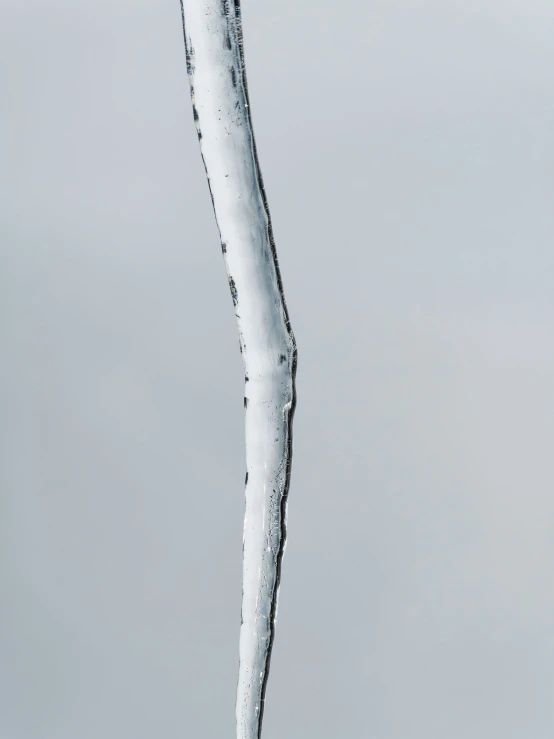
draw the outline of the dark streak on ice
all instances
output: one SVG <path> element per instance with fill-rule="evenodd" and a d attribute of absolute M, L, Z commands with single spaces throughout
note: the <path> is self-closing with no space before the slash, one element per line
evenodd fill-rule
<path fill-rule="evenodd" d="M 233 278 L 231 276 L 229 279 L 229 284 L 233 301 L 233 305 L 237 307 L 238 301 L 238 292 Z"/>

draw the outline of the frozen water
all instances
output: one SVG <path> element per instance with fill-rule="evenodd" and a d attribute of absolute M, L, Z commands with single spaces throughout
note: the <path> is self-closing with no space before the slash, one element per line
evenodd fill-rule
<path fill-rule="evenodd" d="M 238 689 L 237 694 L 237 739 L 256 739 L 260 736 L 263 705 L 273 639 L 281 565 L 286 533 L 286 505 L 291 463 L 291 428 L 295 399 L 296 347 L 285 304 L 267 204 L 255 148 L 245 75 L 239 0 L 181 0 L 185 35 L 186 54 L 194 116 L 220 234 L 245 367 L 246 483 L 246 504 L 243 544 L 243 588 Z"/>

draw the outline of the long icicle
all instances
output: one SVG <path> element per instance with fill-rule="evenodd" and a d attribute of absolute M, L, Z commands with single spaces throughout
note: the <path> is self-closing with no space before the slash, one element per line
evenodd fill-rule
<path fill-rule="evenodd" d="M 243 591 L 239 654 L 240 658 L 236 709 L 237 739 L 259 739 L 274 631 L 282 559 L 286 535 L 286 506 L 290 477 L 292 445 L 292 420 L 295 404 L 296 345 L 287 312 L 267 204 L 254 140 L 244 64 L 240 0 L 181 0 L 187 64 L 195 122 L 211 193 L 239 331 L 240 346 L 245 367 L 246 499 L 243 544 Z"/>

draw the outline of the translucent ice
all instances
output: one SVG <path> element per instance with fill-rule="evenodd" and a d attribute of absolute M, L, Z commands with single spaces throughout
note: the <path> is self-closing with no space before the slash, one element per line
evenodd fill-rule
<path fill-rule="evenodd" d="M 245 367 L 246 461 L 246 504 L 243 545 L 243 587 L 239 674 L 237 697 L 237 739 L 256 739 L 260 736 L 263 705 L 273 639 L 281 563 L 286 537 L 286 503 L 289 484 L 292 446 L 291 429 L 295 398 L 296 347 L 285 304 L 268 209 L 255 147 L 245 75 L 239 0 L 181 0 L 188 70 L 194 116 L 218 225 L 235 313 L 238 322 L 240 345 Z"/>

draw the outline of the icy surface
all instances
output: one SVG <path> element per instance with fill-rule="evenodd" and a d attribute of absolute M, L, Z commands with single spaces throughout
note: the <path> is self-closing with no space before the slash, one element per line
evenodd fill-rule
<path fill-rule="evenodd" d="M 285 305 L 267 206 L 253 136 L 243 58 L 239 0 L 182 0 L 188 72 L 195 121 L 216 215 L 238 328 L 245 369 L 246 459 L 246 503 L 243 546 L 243 589 L 237 710 L 237 739 L 257 739 L 260 735 L 263 704 L 273 640 L 281 561 L 286 536 L 286 505 L 291 463 L 291 426 L 295 400 L 294 379 L 296 363 L 296 348 Z"/>

